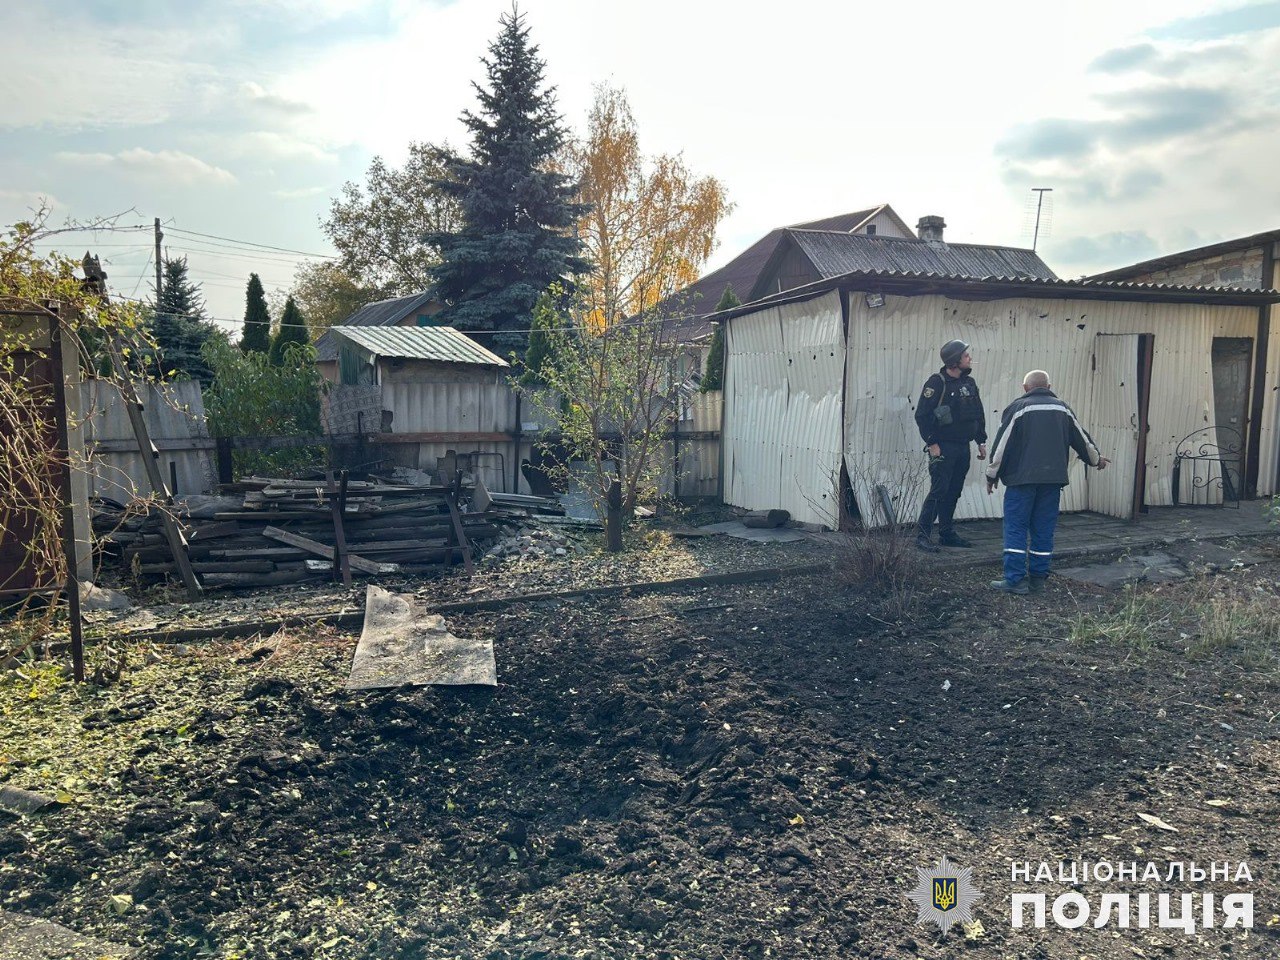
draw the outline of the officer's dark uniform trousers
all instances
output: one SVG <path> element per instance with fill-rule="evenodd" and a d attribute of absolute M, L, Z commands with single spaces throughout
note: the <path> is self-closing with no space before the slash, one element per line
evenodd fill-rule
<path fill-rule="evenodd" d="M 919 532 L 925 536 L 929 536 L 936 519 L 940 538 L 949 538 L 954 532 L 954 515 L 970 466 L 971 456 L 970 441 L 938 440 L 941 457 L 930 457 L 929 468 L 930 488 L 922 506 L 918 522 Z"/>

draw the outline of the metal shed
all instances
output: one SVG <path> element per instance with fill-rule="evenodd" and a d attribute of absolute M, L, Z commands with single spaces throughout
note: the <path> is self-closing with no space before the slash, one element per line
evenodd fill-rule
<path fill-rule="evenodd" d="M 1031 278 L 987 278 L 882 272 L 852 272 L 717 315 L 726 328 L 722 496 L 728 504 L 754 509 L 785 507 L 798 520 L 834 527 L 839 523 L 841 496 L 852 496 L 864 521 L 883 525 L 887 497 L 899 519 L 914 516 L 923 493 L 924 455 L 913 417 L 921 383 L 938 368 L 937 346 L 955 336 L 970 342 L 992 435 L 1003 407 L 1021 394 L 1021 378 L 1028 369 L 1047 369 L 1057 393 L 1071 405 L 1116 467 L 1101 473 L 1076 465 L 1062 507 L 1128 518 L 1139 508 L 1174 503 L 1173 469 L 1181 440 L 1202 430 L 1215 447 L 1219 440 L 1212 356 L 1220 341 L 1248 342 L 1250 351 L 1266 350 L 1266 337 L 1258 337 L 1260 318 L 1280 296 L 1271 290 L 1242 290 Z M 1244 425 L 1263 434 L 1262 450 L 1275 451 L 1277 360 L 1263 358 L 1266 382 L 1247 385 L 1267 398 L 1260 421 Z M 956 517 L 1000 517 L 1002 498 L 986 495 L 980 470 L 972 469 Z M 1239 463 L 1240 481 L 1261 496 L 1277 491 L 1274 453 L 1269 462 Z M 1222 486 L 1201 491 L 1204 503 L 1221 502 Z"/>
<path fill-rule="evenodd" d="M 437 460 L 451 452 L 476 455 L 485 484 L 493 491 L 518 492 L 528 486 L 521 486 L 520 461 L 530 456 L 529 434 L 541 428 L 521 406 L 520 399 L 510 383 L 510 364 L 452 327 L 336 327 L 329 328 L 335 342 L 339 382 L 330 388 L 329 407 L 343 406 L 347 392 L 359 396 L 361 405 L 372 392 L 376 410 L 364 421 L 375 442 L 389 447 L 399 465 L 434 472 Z"/>

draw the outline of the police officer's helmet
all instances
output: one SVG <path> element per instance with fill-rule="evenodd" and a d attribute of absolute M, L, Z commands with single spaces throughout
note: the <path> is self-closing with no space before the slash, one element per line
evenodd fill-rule
<path fill-rule="evenodd" d="M 969 348 L 969 344 L 961 340 L 956 339 L 948 342 L 941 347 L 940 354 L 943 363 L 948 367 L 954 367 L 958 365 L 962 356 Z"/>

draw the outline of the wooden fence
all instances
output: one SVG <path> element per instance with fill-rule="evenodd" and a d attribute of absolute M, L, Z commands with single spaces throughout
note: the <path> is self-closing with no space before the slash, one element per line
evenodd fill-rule
<path fill-rule="evenodd" d="M 159 456 L 163 475 L 176 495 L 210 493 L 216 476 L 213 457 L 215 443 L 207 431 L 199 382 L 184 381 L 160 385 L 149 385 L 143 398 L 144 418 Z M 105 498 L 126 504 L 135 497 L 148 497 L 151 492 L 143 462 L 119 389 L 102 381 L 87 381 L 80 386 L 80 409 L 85 428 L 86 450 L 91 461 L 89 496 Z"/>

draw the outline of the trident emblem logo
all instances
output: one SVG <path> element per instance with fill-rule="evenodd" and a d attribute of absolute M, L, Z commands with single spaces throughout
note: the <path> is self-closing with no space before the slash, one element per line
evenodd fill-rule
<path fill-rule="evenodd" d="M 932 901 L 935 908 L 942 911 L 947 911 L 956 907 L 957 885 L 955 877 L 934 877 L 932 884 Z"/>

